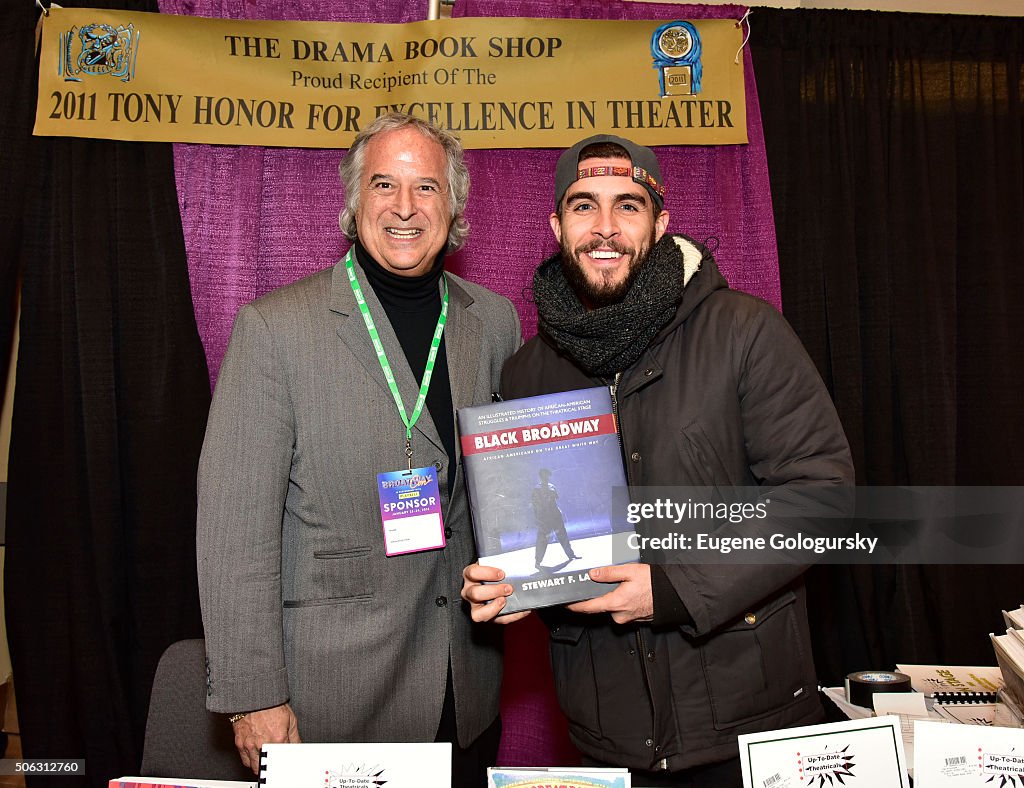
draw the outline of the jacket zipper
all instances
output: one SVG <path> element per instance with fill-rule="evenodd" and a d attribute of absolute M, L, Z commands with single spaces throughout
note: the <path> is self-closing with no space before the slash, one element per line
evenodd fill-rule
<path fill-rule="evenodd" d="M 621 422 L 619 417 L 618 408 L 617 390 L 622 376 L 622 372 L 617 372 L 610 387 L 612 406 L 612 413 L 615 420 L 617 435 L 620 451 L 620 456 L 622 457 L 624 466 L 627 470 L 627 484 L 628 482 L 628 466 L 625 462 L 625 458 L 624 445 L 622 437 Z"/>
<path fill-rule="evenodd" d="M 639 625 L 636 625 L 635 636 L 641 665 L 641 669 L 649 700 L 651 712 L 651 720 L 652 746 L 657 748 L 659 739 L 657 733 L 657 713 L 653 688 L 647 665 L 647 648 Z M 617 391 L 622 377 L 622 372 L 617 372 L 610 387 L 612 403 L 612 411 L 615 418 L 620 451 L 626 471 L 627 483 L 629 483 L 629 466 L 626 460 L 621 421 L 619 415 Z M 655 766 L 659 769 L 667 769 L 667 760 L 663 758 Z"/>

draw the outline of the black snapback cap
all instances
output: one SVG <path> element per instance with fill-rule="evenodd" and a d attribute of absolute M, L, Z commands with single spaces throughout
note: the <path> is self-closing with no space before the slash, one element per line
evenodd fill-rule
<path fill-rule="evenodd" d="M 555 176 L 555 205 L 557 210 L 571 184 L 582 178 L 604 175 L 625 175 L 646 188 L 660 212 L 664 207 L 664 196 L 666 189 L 661 176 L 660 167 L 654 153 L 651 149 L 618 136 L 602 134 L 589 137 L 577 143 L 562 154 L 557 162 Z M 623 168 L 621 173 L 617 167 L 604 167 L 588 168 L 580 166 L 579 156 L 586 147 L 602 143 L 611 143 L 622 147 L 628 154 L 631 164 L 630 169 Z"/>

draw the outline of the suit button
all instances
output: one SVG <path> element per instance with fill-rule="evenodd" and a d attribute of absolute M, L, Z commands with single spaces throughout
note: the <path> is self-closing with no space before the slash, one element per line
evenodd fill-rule
<path fill-rule="evenodd" d="M 744 621 L 749 625 L 756 624 L 757 618 L 755 614 L 748 614 L 744 617 Z"/>
<path fill-rule="evenodd" d="M 655 659 L 655 651 L 651 651 L 647 653 L 647 657 L 649 661 L 654 661 Z"/>
<path fill-rule="evenodd" d="M 450 539 L 452 537 L 453 533 L 452 529 L 448 527 L 444 527 L 444 535 L 446 539 Z"/>
<path fill-rule="evenodd" d="M 628 655 L 630 656 L 634 656 L 635 654 L 635 649 L 632 649 L 632 648 L 628 650 Z"/>
<path fill-rule="evenodd" d="M 447 605 L 448 599 L 444 596 L 438 596 L 435 600 L 435 604 L 439 607 L 443 607 Z"/>
<path fill-rule="evenodd" d="M 641 461 L 641 454 L 635 450 L 630 456 L 630 459 L 635 463 Z"/>
<path fill-rule="evenodd" d="M 654 743 L 652 738 L 647 738 L 645 741 L 645 745 L 648 747 L 652 747 Z"/>
<path fill-rule="evenodd" d="M 654 373 L 654 369 L 650 368 L 647 368 L 644 372 L 644 376 L 648 377 L 652 376 Z"/>
<path fill-rule="evenodd" d="M 441 461 L 436 461 L 432 464 L 434 464 L 435 469 L 439 471 L 442 469 L 442 465 Z"/>

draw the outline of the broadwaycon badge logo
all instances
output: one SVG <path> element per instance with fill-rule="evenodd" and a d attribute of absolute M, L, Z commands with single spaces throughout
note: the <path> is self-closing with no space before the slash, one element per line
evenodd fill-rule
<path fill-rule="evenodd" d="M 80 27 L 74 26 L 69 30 L 60 34 L 58 73 L 68 82 L 83 82 L 83 75 L 117 77 L 123 82 L 130 82 L 134 75 L 141 32 L 134 30 L 134 24 L 113 26 L 99 22 Z"/>

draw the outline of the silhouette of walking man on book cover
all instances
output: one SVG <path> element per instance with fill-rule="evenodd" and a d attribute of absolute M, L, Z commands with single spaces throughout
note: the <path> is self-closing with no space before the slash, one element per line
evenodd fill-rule
<path fill-rule="evenodd" d="M 532 503 L 537 526 L 537 535 L 535 559 L 536 568 L 540 570 L 552 534 L 558 539 L 568 560 L 575 560 L 581 558 L 573 552 L 566 530 L 564 516 L 558 505 L 558 490 L 550 481 L 552 473 L 549 469 L 541 468 L 538 473 L 540 480 L 533 490 Z"/>

